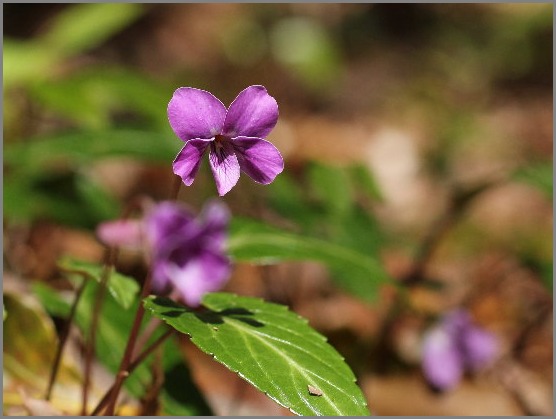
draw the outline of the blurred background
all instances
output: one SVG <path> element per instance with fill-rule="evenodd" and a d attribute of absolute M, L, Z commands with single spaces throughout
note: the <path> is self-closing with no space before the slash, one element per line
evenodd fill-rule
<path fill-rule="evenodd" d="M 552 415 L 553 314 L 552 307 L 553 5 L 547 4 L 23 4 L 4 4 L 3 139 L 4 304 L 9 293 L 12 307 L 38 281 L 61 290 L 68 289 L 55 263 L 64 254 L 91 261 L 102 261 L 103 249 L 93 233 L 98 222 L 117 217 L 134 196 L 167 199 L 173 184 L 171 162 L 183 144 L 169 127 L 165 110 L 175 88 L 188 85 L 210 91 L 227 105 L 248 85 L 263 84 L 279 104 L 280 119 L 268 138 L 281 152 L 287 165 L 271 186 L 256 185 L 243 173 L 236 187 L 224 197 L 234 216 L 252 218 L 297 234 L 323 239 L 377 258 L 393 281 L 403 285 L 384 284 L 371 302 L 337 282 L 324 264 L 308 261 L 288 261 L 266 266 L 238 263 L 226 290 L 288 305 L 328 338 L 352 367 L 374 413 L 384 415 Z M 471 312 L 476 322 L 498 336 L 501 350 L 495 364 L 477 374 L 467 375 L 452 391 L 437 393 L 428 386 L 420 369 L 422 335 L 441 314 L 461 305 Z M 216 414 L 290 414 L 184 341 L 193 377 Z M 198 210 L 208 198 L 218 196 L 206 158 L 192 187 L 181 187 L 179 198 Z M 123 254 L 118 268 L 141 279 L 145 268 L 139 255 Z M 5 398 L 11 384 L 25 385 L 26 379 L 16 373 L 4 386 Z"/>

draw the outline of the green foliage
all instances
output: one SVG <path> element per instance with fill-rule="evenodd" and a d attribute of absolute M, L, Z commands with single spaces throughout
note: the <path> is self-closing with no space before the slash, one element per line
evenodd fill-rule
<path fill-rule="evenodd" d="M 128 309 L 136 299 L 139 289 L 139 285 L 133 278 L 120 274 L 112 266 L 107 283 L 107 288 L 117 303 L 119 303 L 123 308 Z M 64 271 L 68 273 L 81 275 L 101 283 L 104 267 L 97 264 L 65 257 L 58 262 L 58 266 Z"/>
<path fill-rule="evenodd" d="M 4 371 L 29 385 L 38 392 L 45 392 L 49 370 L 54 357 L 56 339 L 55 330 L 52 323 L 40 305 L 24 299 L 10 293 L 4 293 L 3 297 L 5 308 L 10 314 L 3 323 L 3 334 L 4 338 L 3 349 L 3 355 Z"/>
<path fill-rule="evenodd" d="M 68 8 L 57 15 L 49 31 L 43 36 L 42 41 L 45 45 L 50 46 L 53 50 L 65 55 L 73 54 L 85 51 L 100 44 L 129 24 L 143 13 L 143 5 L 128 3 L 97 3 L 95 4 L 82 4 Z"/>
<path fill-rule="evenodd" d="M 119 112 L 127 116 L 136 115 L 136 121 L 132 119 L 131 122 L 146 128 L 155 128 L 163 132 L 169 129 L 166 113 L 166 109 L 172 87 L 161 84 L 133 70 L 115 67 L 103 67 L 92 66 L 68 76 L 45 82 L 35 82 L 30 87 L 30 96 L 42 107 L 74 121 L 85 129 L 107 129 L 111 126 L 113 117 Z"/>
<path fill-rule="evenodd" d="M 120 212 L 120 203 L 88 176 L 84 168 L 103 158 L 114 157 L 128 157 L 154 163 L 171 161 L 179 146 L 171 137 L 157 132 L 123 129 L 81 131 L 31 139 L 25 142 L 6 144 L 4 148 L 4 163 L 6 170 L 4 181 L 4 213 L 11 221 L 23 221 L 46 216 L 65 224 L 91 228 L 99 222 L 116 217 Z"/>
<path fill-rule="evenodd" d="M 31 174 L 57 166 L 76 169 L 84 165 L 92 163 L 98 159 L 106 157 L 130 157 L 152 162 L 166 162 L 174 158 L 180 145 L 168 135 L 142 130 L 118 129 L 110 129 L 101 131 L 83 131 L 30 139 L 29 142 L 6 145 L 4 149 L 4 163 L 10 166 L 15 170 Z"/>
<path fill-rule="evenodd" d="M 165 376 L 164 383 L 160 396 L 162 404 L 161 408 L 164 413 L 170 415 L 211 415 L 210 409 L 204 398 L 191 380 L 188 367 L 184 364 L 184 360 L 175 341 L 169 339 L 164 342 L 163 368 Z M 137 306 L 137 300 L 128 310 L 124 310 L 109 293 L 103 302 L 98 326 L 96 346 L 96 355 L 101 363 L 105 365 L 113 374 L 117 372 L 130 331 Z M 51 315 L 64 318 L 69 314 L 70 304 L 51 288 L 41 283 L 34 283 L 33 290 L 45 308 Z M 97 282 L 89 281 L 83 293 L 77 309 L 75 322 L 84 335 L 88 333 L 93 313 L 95 297 L 98 287 Z M 152 380 L 152 374 L 149 366 L 151 355 L 123 382 L 127 390 L 135 397 L 143 396 L 147 387 Z M 150 343 L 161 334 L 157 333 L 151 338 Z"/>
<path fill-rule="evenodd" d="M 276 23 L 271 32 L 271 39 L 274 56 L 279 63 L 288 69 L 308 87 L 316 92 L 320 92 L 324 89 L 331 87 L 341 74 L 341 55 L 337 45 L 319 21 L 302 17 L 290 17 Z"/>
<path fill-rule="evenodd" d="M 300 415 L 369 415 L 361 390 L 355 384 L 355 377 L 339 353 L 326 342 L 326 338 L 308 326 L 307 321 L 281 305 L 265 302 L 259 299 L 223 293 L 206 294 L 203 303 L 207 310 L 193 311 L 164 298 L 150 296 L 145 302 L 145 307 L 155 315 L 182 333 L 190 335 L 193 343 L 281 405 Z M 315 387 L 323 393 L 319 396 L 311 394 L 307 386 Z"/>
<path fill-rule="evenodd" d="M 315 162 L 313 162 L 309 165 L 307 174 L 310 186 L 310 190 L 322 204 L 326 210 L 338 215 L 344 214 L 349 210 L 352 205 L 353 199 L 353 194 L 351 189 L 351 185 L 348 173 L 340 167 L 331 166 Z"/>
<path fill-rule="evenodd" d="M 327 265 L 333 274 L 333 278 L 338 285 L 355 296 L 371 302 L 375 300 L 379 286 L 389 280 L 379 261 L 379 249 L 384 243 L 384 238 L 377 222 L 369 208 L 372 203 L 381 199 L 380 192 L 370 172 L 364 166 L 356 165 L 342 167 L 312 161 L 300 182 L 287 173 L 282 173 L 269 188 L 269 202 L 278 213 L 293 223 L 298 233 L 287 232 L 250 221 L 237 219 L 233 221 L 230 245 L 231 254 L 239 259 L 263 262 L 286 260 L 317 260 Z"/>
<path fill-rule="evenodd" d="M 376 299 L 379 286 L 390 280 L 380 264 L 374 257 L 325 240 L 286 232 L 260 223 L 252 220 L 235 218 L 231 225 L 228 249 L 232 257 L 237 260 L 261 263 L 274 263 L 284 260 L 313 260 L 321 262 L 333 270 L 338 285 L 367 301 L 372 301 Z"/>
<path fill-rule="evenodd" d="M 552 163 L 537 163 L 528 165 L 519 169 L 513 174 L 513 178 L 518 181 L 530 184 L 538 189 L 548 197 L 552 199 L 553 195 L 553 167 Z"/>
<path fill-rule="evenodd" d="M 5 89 L 20 85 L 26 85 L 41 80 L 46 80 L 53 76 L 55 67 L 68 57 L 95 47 L 128 25 L 142 13 L 143 5 L 123 3 L 114 4 L 100 3 L 75 5 L 69 7 L 60 13 L 51 24 L 49 30 L 43 35 L 28 41 L 4 40 L 4 55 L 3 80 Z"/>

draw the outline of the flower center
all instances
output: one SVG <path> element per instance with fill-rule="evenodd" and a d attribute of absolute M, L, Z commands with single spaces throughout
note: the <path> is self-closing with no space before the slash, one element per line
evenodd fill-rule
<path fill-rule="evenodd" d="M 216 135 L 215 136 L 215 142 L 220 145 L 224 142 L 228 140 L 229 139 L 225 136 L 220 134 Z"/>

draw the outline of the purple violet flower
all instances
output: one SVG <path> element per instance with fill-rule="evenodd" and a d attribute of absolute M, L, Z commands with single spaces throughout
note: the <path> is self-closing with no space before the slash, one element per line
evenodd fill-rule
<path fill-rule="evenodd" d="M 177 88 L 168 106 L 168 117 L 170 125 L 176 134 L 185 144 L 173 162 L 173 172 L 181 177 L 186 186 L 190 186 L 193 182 L 206 149 L 209 148 L 209 161 L 216 183 L 219 195 L 223 196 L 232 189 L 239 179 L 241 169 L 255 181 L 262 184 L 270 184 L 284 168 L 283 158 L 274 145 L 264 139 L 276 125 L 278 117 L 278 106 L 276 100 L 268 94 L 264 86 L 249 86 L 238 94 L 227 110 L 220 100 L 207 91 L 188 87 Z"/>
<path fill-rule="evenodd" d="M 187 305 L 194 307 L 199 305 L 204 294 L 220 290 L 230 276 L 231 264 L 225 253 L 229 212 L 223 204 L 212 202 L 206 205 L 201 215 L 197 218 L 187 209 L 173 202 L 162 202 L 152 207 L 142 220 L 119 220 L 102 223 L 96 231 L 102 241 L 110 245 L 143 245 L 152 264 L 152 288 L 155 293 L 162 294 L 175 290 Z"/>
<path fill-rule="evenodd" d="M 476 371 L 486 366 L 495 356 L 498 349 L 498 343 L 495 335 L 473 324 L 467 311 L 460 309 L 448 313 L 441 322 L 426 333 L 424 337 L 423 348 L 423 372 L 428 382 L 435 388 L 442 391 L 454 388 L 461 379 L 465 371 Z"/>

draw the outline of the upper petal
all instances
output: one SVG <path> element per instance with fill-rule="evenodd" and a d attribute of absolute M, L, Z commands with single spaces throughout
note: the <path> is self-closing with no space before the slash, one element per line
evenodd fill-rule
<path fill-rule="evenodd" d="M 193 139 L 188 141 L 175 158 L 173 162 L 173 170 L 175 174 L 181 177 L 186 186 L 190 186 L 193 182 L 200 165 L 202 157 L 208 145 L 210 144 L 211 140 L 197 139 Z"/>
<path fill-rule="evenodd" d="M 249 86 L 240 93 L 231 104 L 226 115 L 222 134 L 232 137 L 240 136 L 265 138 L 276 125 L 278 117 L 278 106 L 276 100 L 267 93 L 266 89 L 262 86 Z"/>
<path fill-rule="evenodd" d="M 280 153 L 274 145 L 267 141 L 260 138 L 236 137 L 232 141 L 241 169 L 251 177 L 255 181 L 262 184 L 268 184 L 272 182 L 278 174 L 282 172 L 284 168 L 284 162 Z"/>
<path fill-rule="evenodd" d="M 221 132 L 226 114 L 226 109 L 222 102 L 210 93 L 206 91 L 194 88 L 186 87 L 181 87 L 174 92 L 173 96 L 168 105 L 168 117 L 170 125 L 178 137 L 184 141 L 196 138 L 202 138 L 207 139 L 213 137 Z"/>
<path fill-rule="evenodd" d="M 238 161 L 231 144 L 228 142 L 213 142 L 210 147 L 209 158 L 210 165 L 214 176 L 218 192 L 220 196 L 223 196 L 233 188 L 239 179 L 240 173 L 240 167 Z"/>

